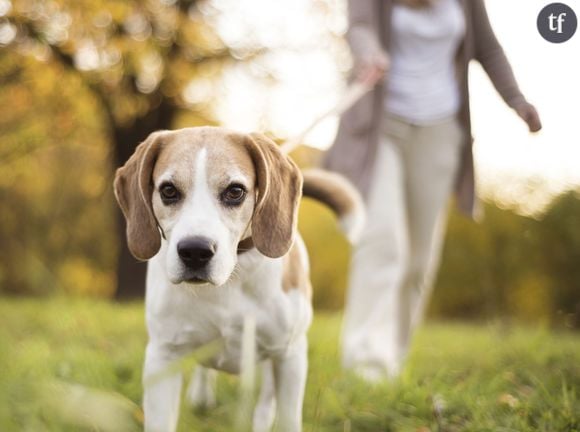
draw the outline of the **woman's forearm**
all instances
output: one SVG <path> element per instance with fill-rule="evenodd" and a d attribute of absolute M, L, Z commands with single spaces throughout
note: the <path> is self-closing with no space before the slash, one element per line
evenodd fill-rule
<path fill-rule="evenodd" d="M 471 18 L 474 31 L 475 57 L 480 63 L 488 75 L 494 86 L 508 105 L 514 108 L 521 104 L 526 102 L 525 98 L 521 92 L 516 80 L 513 70 L 508 60 L 502 47 L 498 41 L 491 26 L 483 0 L 472 0 L 473 13 Z"/>

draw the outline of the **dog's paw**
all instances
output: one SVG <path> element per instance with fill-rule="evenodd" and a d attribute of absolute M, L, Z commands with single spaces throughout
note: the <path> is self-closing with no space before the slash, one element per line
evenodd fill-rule
<path fill-rule="evenodd" d="M 274 423 L 275 415 L 275 402 L 273 400 L 263 403 L 259 403 L 256 407 L 254 411 L 253 420 L 253 432 L 270 432 Z"/>

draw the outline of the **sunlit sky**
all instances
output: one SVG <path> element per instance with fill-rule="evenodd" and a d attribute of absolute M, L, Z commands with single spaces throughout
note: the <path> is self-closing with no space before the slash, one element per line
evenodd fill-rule
<path fill-rule="evenodd" d="M 580 184 L 580 134 L 578 130 L 580 94 L 580 31 L 568 42 L 558 45 L 545 42 L 535 29 L 538 12 L 549 2 L 544 0 L 487 0 L 486 4 L 494 29 L 510 60 L 522 89 L 528 100 L 535 104 L 542 118 L 544 129 L 540 134 L 530 135 L 525 125 L 503 102 L 478 64 L 472 64 L 471 89 L 473 131 L 476 141 L 475 152 L 478 181 L 482 194 L 507 203 L 519 203 L 521 211 L 533 211 L 543 206 L 551 195 Z M 217 116 L 228 126 L 241 130 L 268 130 L 281 137 L 290 137 L 297 134 L 315 118 L 336 103 L 345 87 L 345 73 L 350 65 L 347 48 L 342 35 L 346 28 L 346 0 L 314 1 L 310 0 L 213 0 L 224 13 L 216 16 L 219 31 L 227 43 L 239 44 L 242 40 L 267 46 L 274 50 L 257 65 L 240 65 L 227 73 Z M 337 118 L 330 118 L 306 137 L 307 144 L 322 149 L 330 147 L 336 132 Z"/>

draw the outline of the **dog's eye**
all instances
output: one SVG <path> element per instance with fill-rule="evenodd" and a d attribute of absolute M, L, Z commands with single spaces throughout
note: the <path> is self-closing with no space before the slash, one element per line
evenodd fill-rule
<path fill-rule="evenodd" d="M 235 206 L 241 204 L 245 198 L 246 194 L 246 191 L 243 185 L 237 184 L 232 184 L 223 191 L 221 195 L 221 199 L 226 205 Z"/>
<path fill-rule="evenodd" d="M 160 186 L 159 190 L 161 198 L 164 204 L 171 204 L 177 202 L 180 198 L 180 194 L 176 187 L 172 184 L 168 183 L 165 183 Z"/>

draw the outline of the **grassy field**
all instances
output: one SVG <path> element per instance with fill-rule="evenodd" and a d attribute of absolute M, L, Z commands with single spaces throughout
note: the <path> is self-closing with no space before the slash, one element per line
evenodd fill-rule
<path fill-rule="evenodd" d="M 337 341 L 340 324 L 340 315 L 317 314 L 310 335 L 310 370 L 304 413 L 304 431 L 547 431 L 580 431 L 580 335 L 539 328 L 512 328 L 490 325 L 427 323 L 417 336 L 407 368 L 397 381 L 372 388 L 341 370 L 338 363 Z M 47 431 L 138 430 L 141 414 L 138 406 L 142 393 L 140 377 L 145 341 L 142 305 L 119 305 L 96 301 L 46 300 L 0 300 L 0 431 Z M 234 431 L 239 400 L 237 377 L 221 375 L 218 384 L 218 407 L 208 412 L 195 414 L 183 405 L 179 431 Z"/>

